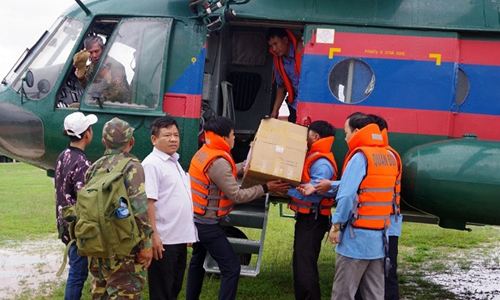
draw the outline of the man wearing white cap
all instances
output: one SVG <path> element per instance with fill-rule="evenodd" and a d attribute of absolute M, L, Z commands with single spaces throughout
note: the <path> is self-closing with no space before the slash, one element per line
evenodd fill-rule
<path fill-rule="evenodd" d="M 77 190 L 81 189 L 84 185 L 85 174 L 91 163 L 84 152 L 86 146 L 91 143 L 93 136 L 92 125 L 97 122 L 97 117 L 92 114 L 86 116 L 80 112 L 76 112 L 67 116 L 64 121 L 64 133 L 70 137 L 70 144 L 59 156 L 56 162 L 54 183 L 55 183 L 57 225 L 60 237 L 63 243 L 68 244 L 70 240 L 66 222 L 62 219 L 61 215 L 63 206 L 76 205 L 76 200 Z M 70 248 L 68 253 L 70 269 L 69 270 L 65 293 L 65 300 L 72 299 L 80 299 L 83 286 L 88 276 L 88 264 L 87 257 L 77 255 L 77 247 L 74 242 Z"/>

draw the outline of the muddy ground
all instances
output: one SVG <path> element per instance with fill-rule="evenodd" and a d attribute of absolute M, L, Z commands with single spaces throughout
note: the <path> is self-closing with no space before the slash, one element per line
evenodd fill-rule
<path fill-rule="evenodd" d="M 62 261 L 64 245 L 54 237 L 44 240 L 28 241 L 22 244 L 3 242 L 0 246 L 0 299 L 11 299 L 24 291 L 33 296 L 39 289 L 46 290 L 66 279 L 68 266 L 60 279 L 55 275 Z M 492 247 L 476 249 L 465 249 L 456 254 L 449 255 L 451 259 L 442 262 L 447 265 L 447 271 L 435 272 L 430 272 L 427 279 L 443 286 L 448 290 L 456 294 L 458 299 L 500 300 L 500 245 L 493 245 Z"/>
<path fill-rule="evenodd" d="M 50 288 L 67 277 L 68 265 L 60 278 L 55 275 L 61 265 L 63 256 L 64 246 L 61 242 L 54 237 L 44 240 L 39 240 L 27 241 L 21 244 L 17 243 L 3 242 L 0 246 L 0 299 L 12 299 L 24 291 L 29 292 L 30 295 L 34 295 L 36 291 L 42 288 L 46 290 Z"/>
<path fill-rule="evenodd" d="M 492 248 L 482 249 L 468 249 L 456 254 L 450 256 L 451 260 L 446 262 L 447 270 L 442 272 L 438 272 L 428 275 L 426 279 L 441 285 L 446 289 L 459 296 L 458 299 L 491 300 L 500 300 L 500 246 L 497 245 Z"/>

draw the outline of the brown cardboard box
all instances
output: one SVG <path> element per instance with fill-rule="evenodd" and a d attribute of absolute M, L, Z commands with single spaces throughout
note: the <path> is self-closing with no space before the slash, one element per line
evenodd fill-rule
<path fill-rule="evenodd" d="M 270 180 L 278 179 L 288 182 L 293 186 L 297 186 L 300 182 L 307 148 L 307 127 L 272 118 L 262 120 L 255 137 L 247 159 L 247 163 L 242 183 L 243 188 L 265 183 Z"/>

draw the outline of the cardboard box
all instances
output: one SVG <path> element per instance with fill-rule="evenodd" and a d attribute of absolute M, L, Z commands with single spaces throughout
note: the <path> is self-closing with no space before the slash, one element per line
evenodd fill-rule
<path fill-rule="evenodd" d="M 277 179 L 288 182 L 293 186 L 297 186 L 300 182 L 307 149 L 307 127 L 272 118 L 262 120 L 254 139 L 248 157 L 242 184 L 243 189 L 258 184 L 262 184 L 268 181 Z"/>

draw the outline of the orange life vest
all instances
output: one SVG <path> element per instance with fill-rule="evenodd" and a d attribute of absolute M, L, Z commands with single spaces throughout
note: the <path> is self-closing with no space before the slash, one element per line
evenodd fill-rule
<path fill-rule="evenodd" d="M 337 167 L 331 148 L 335 138 L 332 136 L 320 139 L 311 145 L 311 148 L 306 155 L 301 181 L 306 183 L 310 182 L 310 169 L 312 164 L 320 158 L 326 158 L 332 165 L 334 169 L 334 173 L 330 180 L 336 180 L 337 176 Z M 314 211 L 316 211 L 311 209 L 317 205 L 310 202 L 303 201 L 293 197 L 289 204 L 289 208 L 298 213 L 308 214 Z M 317 211 L 320 215 L 331 216 L 331 209 L 335 200 L 332 198 L 323 198 L 319 203 L 319 208 Z"/>
<path fill-rule="evenodd" d="M 292 83 L 285 71 L 284 65 L 281 57 L 279 56 L 270 48 L 270 52 L 273 54 L 273 58 L 274 66 L 280 75 L 284 82 L 286 89 L 288 93 L 288 101 L 291 105 L 295 98 L 294 89 Z M 289 41 L 291 42 L 294 48 L 295 55 L 294 60 L 295 58 L 295 63 L 294 68 L 297 76 L 300 77 L 300 71 L 302 55 L 302 39 L 297 39 L 290 29 L 286 29 Z"/>
<path fill-rule="evenodd" d="M 209 131 L 205 131 L 205 144 L 196 152 L 191 161 L 190 167 L 188 172 L 191 180 L 191 187 L 194 213 L 201 215 L 205 215 L 208 210 L 216 211 L 216 216 L 221 217 L 226 215 L 232 211 L 234 205 L 232 200 L 228 199 L 225 195 L 210 179 L 207 174 L 209 168 L 215 159 L 222 157 L 228 161 L 232 167 L 232 172 L 235 178 L 237 178 L 235 163 L 230 153 L 230 147 L 228 143 L 218 135 Z M 217 206 L 208 206 L 210 200 L 216 200 Z"/>
<path fill-rule="evenodd" d="M 393 206 L 393 214 L 399 215 L 401 211 L 400 210 L 400 194 L 401 188 L 402 166 L 402 161 L 400 156 L 396 150 L 389 146 L 388 141 L 387 129 L 383 129 L 381 133 L 384 140 L 384 145 L 389 148 L 387 149 L 393 153 L 396 159 L 398 167 L 398 173 L 399 171 L 396 181 L 395 190 L 395 194 Z"/>
<path fill-rule="evenodd" d="M 397 179 L 399 172 L 399 166 L 396 158 L 384 143 L 381 132 L 376 124 L 369 124 L 354 134 L 352 138 L 348 141 L 349 151 L 348 162 L 357 152 L 363 152 L 367 161 L 367 166 L 366 175 L 362 181 L 358 189 L 358 200 L 353 207 L 351 221 L 354 227 L 381 230 L 390 226 L 390 216 L 393 212 L 393 204 L 395 196 L 395 188 Z"/>

